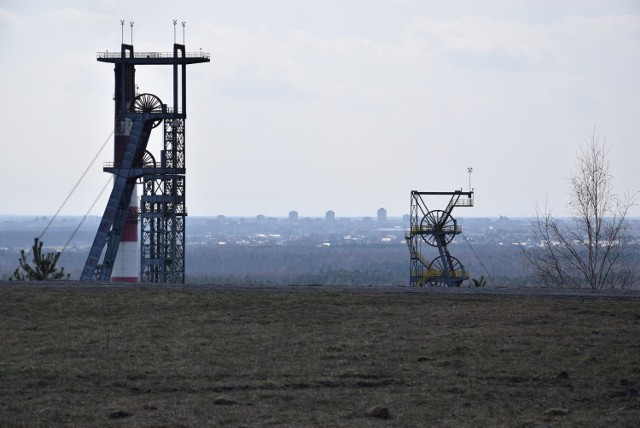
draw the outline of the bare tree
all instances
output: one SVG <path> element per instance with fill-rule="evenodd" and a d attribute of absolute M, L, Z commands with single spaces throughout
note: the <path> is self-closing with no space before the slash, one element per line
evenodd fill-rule
<path fill-rule="evenodd" d="M 539 247 L 524 247 L 523 254 L 525 262 L 546 285 L 561 287 L 624 288 L 631 286 L 637 271 L 637 254 L 629 244 L 631 238 L 627 215 L 633 204 L 633 198 L 628 195 L 621 198 L 614 192 L 612 176 L 607 159 L 608 152 L 603 141 L 594 132 L 580 149 L 569 180 L 570 196 L 568 207 L 570 218 L 564 220 L 553 217 L 550 209 L 546 205 L 542 212 L 538 207 L 532 221 L 533 241 L 540 243 Z"/>

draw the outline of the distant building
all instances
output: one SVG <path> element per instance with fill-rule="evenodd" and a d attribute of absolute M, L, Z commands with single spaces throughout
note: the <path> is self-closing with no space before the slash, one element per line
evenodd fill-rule
<path fill-rule="evenodd" d="M 266 224 L 271 225 L 276 225 L 278 223 L 278 219 L 274 217 L 267 217 L 266 220 Z"/>
<path fill-rule="evenodd" d="M 331 210 L 330 210 L 325 213 L 325 219 L 327 222 L 331 222 L 335 220 L 335 212 Z"/>
<path fill-rule="evenodd" d="M 289 221 L 292 222 L 297 222 L 298 220 L 298 212 L 296 211 L 290 211 L 288 217 Z"/>
<path fill-rule="evenodd" d="M 263 215 L 261 214 L 256 217 L 256 219 L 257 223 L 262 224 L 264 224 L 266 219 L 267 218 Z"/>
<path fill-rule="evenodd" d="M 379 208 L 377 212 L 377 222 L 380 223 L 386 223 L 387 221 L 387 212 L 385 208 Z"/>

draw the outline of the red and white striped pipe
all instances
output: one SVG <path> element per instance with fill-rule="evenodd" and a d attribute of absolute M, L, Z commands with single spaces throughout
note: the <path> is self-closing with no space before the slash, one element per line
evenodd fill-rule
<path fill-rule="evenodd" d="M 139 254 L 138 235 L 137 218 L 138 204 L 136 187 L 134 185 L 132 196 L 129 204 L 128 213 L 112 272 L 111 277 L 111 282 L 126 282 L 139 283 Z M 114 131 L 114 165 L 116 168 L 121 167 L 122 158 L 130 138 L 130 133 L 132 126 L 132 121 L 126 117 L 116 123 Z"/>
<path fill-rule="evenodd" d="M 113 266 L 111 278 L 111 282 L 126 282 L 139 283 L 139 252 L 137 214 L 138 209 L 137 204 L 137 193 L 135 185 L 129 206 L 128 213 L 115 261 Z"/>

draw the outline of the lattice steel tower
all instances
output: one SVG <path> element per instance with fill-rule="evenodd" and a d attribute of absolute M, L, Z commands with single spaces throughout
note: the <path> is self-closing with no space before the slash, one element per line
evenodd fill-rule
<path fill-rule="evenodd" d="M 115 64 L 115 84 L 114 163 L 105 166 L 104 171 L 114 174 L 114 185 L 80 279 L 82 281 L 109 281 L 123 236 L 128 224 L 140 222 L 140 257 L 139 278 L 141 282 L 184 283 L 185 263 L 186 177 L 185 156 L 186 84 L 186 66 L 190 64 L 210 62 L 210 54 L 201 52 L 186 52 L 184 44 L 173 44 L 173 52 L 134 52 L 133 45 L 122 43 L 120 52 L 101 52 L 97 54 L 97 61 Z M 155 94 L 136 94 L 135 69 L 137 65 L 167 65 L 173 68 L 173 105 L 164 104 Z M 146 150 L 151 131 L 160 125 L 163 132 L 163 147 L 159 154 L 155 155 Z M 139 209 L 130 209 L 132 197 L 135 193 L 136 183 L 143 183 Z"/>
<path fill-rule="evenodd" d="M 469 276 L 461 262 L 450 254 L 447 245 L 453 240 L 456 235 L 461 233 L 461 228 L 451 214 L 454 207 L 471 207 L 474 203 L 474 192 L 455 191 L 451 192 L 421 192 L 413 190 L 411 194 L 410 219 L 410 230 L 404 235 L 410 251 L 410 285 L 415 286 L 431 285 L 436 286 L 460 286 Z M 425 196 L 435 197 L 450 196 L 450 200 L 445 210 L 430 210 L 425 203 Z M 426 255 L 429 249 L 438 250 L 435 257 Z"/>

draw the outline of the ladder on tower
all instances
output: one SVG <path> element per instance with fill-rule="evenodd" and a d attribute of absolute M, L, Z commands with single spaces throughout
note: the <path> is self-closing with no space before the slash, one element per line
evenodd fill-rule
<path fill-rule="evenodd" d="M 132 172 L 134 162 L 146 148 L 151 130 L 145 117 L 137 117 L 133 122 L 128 142 L 119 167 L 115 171 L 114 185 L 97 232 L 79 281 L 109 281 L 110 279 L 115 259 L 127 216 L 129 204 L 137 178 Z M 104 253 L 103 262 L 98 264 L 106 244 L 107 249 Z"/>

